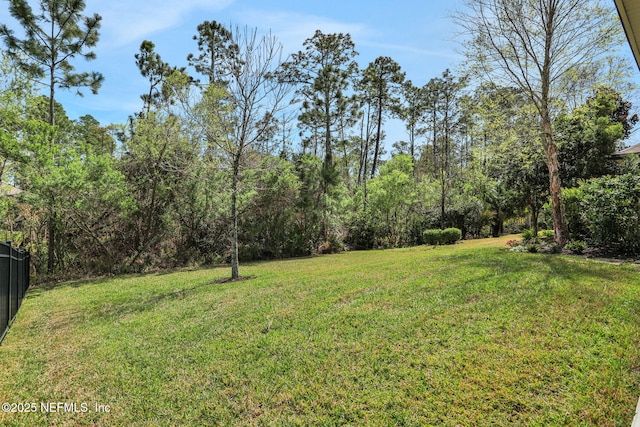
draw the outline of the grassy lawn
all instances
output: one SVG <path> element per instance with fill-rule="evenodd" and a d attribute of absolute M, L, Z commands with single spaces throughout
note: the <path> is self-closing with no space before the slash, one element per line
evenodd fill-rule
<path fill-rule="evenodd" d="M 572 257 L 505 252 L 504 238 L 470 242 L 454 246 L 359 252 L 241 266 L 241 274 L 256 278 L 234 283 L 210 284 L 229 273 L 229 269 L 211 269 L 71 282 L 48 289 L 31 289 L 0 350 L 0 402 L 36 403 L 36 413 L 0 413 L 0 424 L 10 426 L 62 425 L 117 426 L 259 425 L 558 426 L 630 426 L 640 390 L 640 277 L 638 265 L 611 265 Z M 43 412 L 41 404 L 49 402 L 75 403 L 77 412 Z"/>

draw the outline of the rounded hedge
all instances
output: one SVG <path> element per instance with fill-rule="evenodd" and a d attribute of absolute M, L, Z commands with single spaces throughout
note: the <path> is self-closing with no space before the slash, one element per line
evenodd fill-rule
<path fill-rule="evenodd" d="M 428 229 L 423 232 L 423 239 L 425 244 L 432 245 L 449 244 L 453 244 L 457 242 L 462 239 L 462 233 L 460 229 L 456 228 L 448 228 L 443 230 L 439 229 Z"/>

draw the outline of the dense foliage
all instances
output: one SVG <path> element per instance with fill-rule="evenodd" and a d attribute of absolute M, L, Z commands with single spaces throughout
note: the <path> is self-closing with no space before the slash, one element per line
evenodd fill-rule
<path fill-rule="evenodd" d="M 103 126 L 90 115 L 71 120 L 54 98 L 40 96 L 31 81 L 42 73 L 24 74 L 30 59 L 18 53 L 19 40 L 5 31 L 7 45 L 0 77 L 0 179 L 23 191 L 16 196 L 0 198 L 4 237 L 30 249 L 37 272 L 57 270 L 66 274 L 109 273 L 231 261 L 235 278 L 239 261 L 302 256 L 343 250 L 399 247 L 431 243 L 450 243 L 457 240 L 536 228 L 550 195 L 549 178 L 535 104 L 521 88 L 472 80 L 473 72 L 456 74 L 448 70 L 417 88 L 391 57 L 379 57 L 361 69 L 353 41 L 348 34 L 325 34 L 318 30 L 288 62 L 278 63 L 279 47 L 273 36 L 258 37 L 255 31 L 229 28 L 208 20 L 197 27 L 197 53 L 187 57 L 188 69 L 163 62 L 152 41 L 144 41 L 133 59 L 149 86 L 142 89 L 143 110 L 132 113 L 128 124 Z M 616 90 L 625 81 L 610 79 L 611 87 L 600 86 L 594 73 L 591 85 L 581 85 L 582 105 L 555 98 L 553 128 L 558 145 L 564 183 L 576 187 L 582 180 L 620 171 L 609 158 L 637 121 L 622 93 Z M 631 190 L 592 181 L 589 187 L 567 193 L 567 214 L 574 237 L 598 242 L 620 225 L 607 222 L 606 207 L 629 224 L 634 222 Z M 385 126 L 391 117 L 404 121 L 407 141 L 386 140 Z M 624 236 L 608 240 L 609 250 L 636 251 Z M 599 191 L 607 194 L 608 205 L 596 197 Z M 96 24 L 91 41 L 98 40 Z"/>
<path fill-rule="evenodd" d="M 576 199 L 579 209 L 579 214 L 572 216 L 573 223 L 594 246 L 610 253 L 633 255 L 640 254 L 640 177 L 637 172 L 614 176 L 608 176 L 591 179 L 580 186 Z"/>

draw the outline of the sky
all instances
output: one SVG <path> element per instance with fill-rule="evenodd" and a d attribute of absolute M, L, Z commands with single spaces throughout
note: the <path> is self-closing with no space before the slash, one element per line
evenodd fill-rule
<path fill-rule="evenodd" d="M 97 96 L 86 90 L 83 98 L 71 92 L 59 92 L 57 100 L 63 104 L 70 118 L 75 119 L 85 114 L 91 114 L 104 125 L 126 122 L 128 117 L 142 108 L 141 94 L 148 90 L 148 84 L 136 68 L 134 56 L 145 39 L 153 42 L 164 61 L 174 66 L 187 66 L 186 56 L 190 53 L 197 53 L 197 45 L 193 39 L 198 23 L 214 20 L 226 25 L 254 28 L 263 33 L 271 31 L 283 46 L 283 54 L 295 53 L 303 48 L 302 44 L 318 29 L 325 33 L 350 33 L 359 55 L 356 59 L 362 69 L 379 56 L 388 56 L 395 60 L 414 84 L 422 86 L 448 68 L 455 72 L 463 59 L 455 26 L 449 16 L 462 6 L 462 0 L 383 1 L 378 0 L 157 0 L 86 0 L 85 16 L 96 13 L 103 17 L 100 40 L 94 50 L 98 58 L 90 63 L 78 59 L 72 64 L 80 71 L 98 71 L 104 75 L 105 81 Z M 396 122 L 389 125 L 387 144 L 406 138 L 401 124 Z M 9 15 L 7 1 L 0 3 L 0 22 L 18 29 L 16 21 Z M 37 10 L 38 2 L 31 0 L 30 4 Z"/>
<path fill-rule="evenodd" d="M 187 66 L 186 56 L 190 53 L 197 53 L 197 45 L 193 39 L 198 23 L 214 20 L 226 25 L 255 28 L 264 33 L 271 31 L 282 45 L 284 55 L 301 51 L 303 42 L 319 29 L 325 33 L 350 33 L 360 55 L 355 59 L 363 69 L 378 56 L 389 56 L 401 65 L 408 78 L 420 85 L 439 75 L 447 68 L 455 68 L 462 58 L 454 50 L 452 24 L 447 16 L 458 0 L 441 1 L 427 0 L 418 2 L 366 0 L 306 0 L 156 0 L 87 0 L 84 15 L 97 13 L 103 17 L 99 42 L 93 50 L 97 56 L 96 60 L 89 62 L 77 59 L 73 64 L 77 70 L 101 72 L 106 79 L 98 95 L 93 95 L 87 90 L 82 98 L 71 92 L 59 92 L 56 99 L 63 104 L 70 118 L 75 119 L 85 114 L 91 114 L 104 125 L 127 122 L 127 117 L 142 109 L 141 94 L 147 90 L 148 85 L 137 69 L 134 56 L 145 39 L 153 42 L 164 61 L 176 66 Z M 9 15 L 7 1 L 0 5 L 0 21 L 15 29 L 19 28 L 15 20 Z M 35 12 L 38 7 L 37 1 L 29 1 Z"/>

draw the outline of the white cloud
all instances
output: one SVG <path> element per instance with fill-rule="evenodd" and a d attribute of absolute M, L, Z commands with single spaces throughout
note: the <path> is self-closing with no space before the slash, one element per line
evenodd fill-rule
<path fill-rule="evenodd" d="M 366 42 L 362 44 L 369 47 L 383 49 L 383 50 L 401 52 L 413 55 L 424 56 L 435 56 L 449 59 L 462 60 L 463 56 L 450 49 L 426 49 L 418 48 L 414 46 L 397 44 L 379 43 Z"/>
<path fill-rule="evenodd" d="M 366 24 L 342 22 L 319 16 L 307 14 L 288 12 L 275 12 L 253 9 L 255 10 L 244 10 L 236 15 L 243 23 L 251 27 L 255 27 L 265 31 L 271 30 L 273 34 L 277 36 L 278 40 L 283 46 L 285 52 L 295 52 L 301 49 L 304 41 L 313 36 L 316 30 L 321 30 L 324 34 L 339 33 L 351 34 L 352 39 L 372 36 L 373 32 Z"/>
<path fill-rule="evenodd" d="M 217 12 L 233 4 L 234 0 L 136 0 L 132 1 L 126 0 L 113 0 L 107 1 L 89 0 L 85 10 L 86 14 L 98 13 L 102 18 L 101 39 L 107 41 L 110 47 L 118 47 L 147 38 L 152 34 L 179 25 L 186 15 L 195 10 L 201 10 L 209 12 Z"/>

